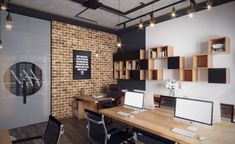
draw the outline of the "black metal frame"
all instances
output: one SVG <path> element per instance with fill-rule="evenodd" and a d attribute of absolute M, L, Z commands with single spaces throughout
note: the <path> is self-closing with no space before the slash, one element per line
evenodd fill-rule
<path fill-rule="evenodd" d="M 213 124 L 213 111 L 214 103 L 211 101 L 201 100 L 188 98 L 184 98 L 176 97 L 176 102 L 174 110 L 174 117 L 186 120 L 199 123 L 208 125 L 212 126 Z M 208 123 L 206 123 L 194 120 L 180 117 L 175 115 L 176 107 L 177 103 L 177 99 L 183 99 L 195 101 L 204 102 L 211 103 L 212 104 L 211 107 L 211 120 L 210 124 Z"/>
<path fill-rule="evenodd" d="M 231 108 L 231 122 L 234 123 L 235 123 L 234 118 L 234 110 L 235 106 L 231 104 L 220 103 L 220 105 L 222 105 L 227 106 Z"/>

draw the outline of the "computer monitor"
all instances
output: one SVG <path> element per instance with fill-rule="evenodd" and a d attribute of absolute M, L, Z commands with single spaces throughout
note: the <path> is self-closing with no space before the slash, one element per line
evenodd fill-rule
<path fill-rule="evenodd" d="M 191 122 L 195 122 L 208 125 L 212 125 L 213 123 L 213 102 L 209 101 L 199 100 L 184 98 L 176 98 L 176 102 L 174 116 L 177 118 L 183 119 L 187 120 Z"/>
<path fill-rule="evenodd" d="M 125 96 L 124 105 L 127 106 L 140 109 L 143 109 L 144 95 L 144 93 L 137 92 L 133 92 L 127 91 L 125 94 Z"/>
<path fill-rule="evenodd" d="M 146 109 L 154 109 L 155 108 L 154 101 L 154 96 L 153 92 L 147 91 L 136 89 L 132 90 L 135 92 L 140 92 L 144 93 L 144 106 L 142 106 Z"/>

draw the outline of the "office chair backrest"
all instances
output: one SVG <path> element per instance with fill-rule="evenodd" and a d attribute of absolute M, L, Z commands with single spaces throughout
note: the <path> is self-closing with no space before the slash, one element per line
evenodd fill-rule
<path fill-rule="evenodd" d="M 46 144 L 58 144 L 60 137 L 63 133 L 64 132 L 63 129 L 63 124 L 54 117 L 50 115 L 49 118 L 49 119 L 46 130 L 44 134 L 44 138 L 43 136 L 44 142 Z"/>
<path fill-rule="evenodd" d="M 121 92 L 120 87 L 116 84 L 110 84 L 109 87 L 109 96 L 112 96 L 114 98 L 117 105 L 120 104 L 121 96 Z"/>
<path fill-rule="evenodd" d="M 93 140 L 100 143 L 106 143 L 105 141 L 105 137 L 108 135 L 104 120 L 104 116 L 95 112 L 91 111 L 87 109 L 85 109 L 85 114 L 86 112 L 85 118 L 87 119 L 88 123 L 88 136 L 90 140 Z"/>

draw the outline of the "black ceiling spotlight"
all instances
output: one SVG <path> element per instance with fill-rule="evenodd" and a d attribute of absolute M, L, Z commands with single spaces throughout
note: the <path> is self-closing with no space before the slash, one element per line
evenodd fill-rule
<path fill-rule="evenodd" d="M 91 9 L 95 9 L 100 8 L 103 4 L 97 0 L 87 0 L 87 1 L 83 3 L 83 7 L 84 6 Z"/>
<path fill-rule="evenodd" d="M 195 5 L 197 4 L 195 0 L 190 0 L 191 4 L 193 4 L 193 6 L 197 6 Z"/>

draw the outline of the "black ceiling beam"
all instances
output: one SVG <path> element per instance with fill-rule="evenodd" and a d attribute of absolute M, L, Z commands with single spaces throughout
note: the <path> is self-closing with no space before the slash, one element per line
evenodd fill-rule
<path fill-rule="evenodd" d="M 131 19 L 118 24 L 115 26 L 119 26 L 132 21 L 140 18 L 151 14 L 152 13 L 159 11 L 160 11 L 169 7 L 171 7 L 178 4 L 183 2 L 188 0 L 182 0 L 177 2 L 176 2 L 168 5 L 160 8 L 147 13 L 141 15 Z"/>
<path fill-rule="evenodd" d="M 93 24 L 85 22 L 78 20 L 73 19 L 61 16 L 44 12 L 37 10 L 33 10 L 35 9 L 28 8 L 14 4 L 11 3 L 8 10 L 9 12 L 18 14 L 27 16 L 41 19 L 51 21 L 57 21 L 66 23 L 83 27 L 100 31 L 111 33 L 115 34 L 117 31 L 112 29 L 97 25 L 98 24 Z"/>

